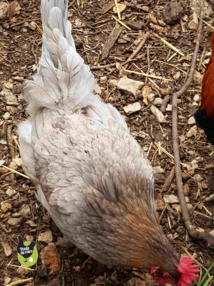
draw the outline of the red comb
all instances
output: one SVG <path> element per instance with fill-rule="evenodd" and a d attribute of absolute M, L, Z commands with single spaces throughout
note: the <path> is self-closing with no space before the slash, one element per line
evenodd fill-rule
<path fill-rule="evenodd" d="M 177 284 L 179 286 L 185 286 L 189 285 L 192 281 L 193 280 L 197 278 L 198 277 L 200 277 L 194 273 L 197 273 L 201 271 L 198 269 L 198 265 L 191 264 L 194 262 L 194 259 L 191 259 L 187 257 L 182 257 L 180 260 L 179 267 L 178 265 L 178 270 L 180 273 L 180 278 Z"/>

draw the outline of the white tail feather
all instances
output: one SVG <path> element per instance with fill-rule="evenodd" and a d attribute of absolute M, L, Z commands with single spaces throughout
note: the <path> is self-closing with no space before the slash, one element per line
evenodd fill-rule
<path fill-rule="evenodd" d="M 25 81 L 25 97 L 29 105 L 28 111 L 31 115 L 40 107 L 46 107 L 51 109 L 65 107 L 72 112 L 76 109 L 84 107 L 83 101 L 86 105 L 93 97 L 92 93 L 95 81 L 94 77 L 90 71 L 89 67 L 85 65 L 83 59 L 77 54 L 74 42 L 71 33 L 71 25 L 67 18 L 68 0 L 42 0 L 41 7 L 41 11 L 43 23 L 43 39 L 42 54 L 37 71 L 37 73 L 34 77 L 33 81 Z"/>

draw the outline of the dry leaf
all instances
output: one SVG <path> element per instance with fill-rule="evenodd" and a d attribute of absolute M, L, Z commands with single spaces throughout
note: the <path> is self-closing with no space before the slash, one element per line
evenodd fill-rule
<path fill-rule="evenodd" d="M 51 244 L 49 244 L 49 245 L 42 249 L 41 253 L 40 253 L 42 264 L 46 266 L 49 269 L 50 273 L 51 274 L 58 271 L 60 267 L 60 258 L 59 254 L 55 245 Z"/>
<path fill-rule="evenodd" d="M 15 23 L 17 22 L 17 19 L 15 17 L 11 17 L 13 18 L 10 18 L 10 22 Z"/>
<path fill-rule="evenodd" d="M 16 1 L 12 1 L 8 6 L 8 16 L 10 19 L 15 15 L 20 13 L 20 10 L 21 8 L 18 2 L 19 1 L 14 0 Z"/>

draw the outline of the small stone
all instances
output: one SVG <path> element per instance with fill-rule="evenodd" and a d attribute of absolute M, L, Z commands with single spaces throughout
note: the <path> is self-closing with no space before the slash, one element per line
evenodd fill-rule
<path fill-rule="evenodd" d="M 16 96 L 9 90 L 7 89 L 3 89 L 0 94 L 4 96 L 5 96 L 5 100 L 7 105 L 16 105 L 18 104 Z"/>
<path fill-rule="evenodd" d="M 202 189 L 208 189 L 208 185 L 203 181 L 201 184 Z"/>
<path fill-rule="evenodd" d="M 155 98 L 154 102 L 152 103 L 157 106 L 161 106 L 163 100 L 161 99 L 163 98 Z"/>
<path fill-rule="evenodd" d="M 6 112 L 3 116 L 4 119 L 6 120 L 10 118 L 10 113 L 8 112 Z"/>
<path fill-rule="evenodd" d="M 26 224 L 28 224 L 32 227 L 36 227 L 37 225 L 34 221 L 30 220 L 28 220 L 27 219 Z"/>
<path fill-rule="evenodd" d="M 30 209 L 29 205 L 24 205 L 19 212 L 24 216 L 26 216 L 30 213 Z"/>
<path fill-rule="evenodd" d="M 193 30 L 197 30 L 198 26 L 198 17 L 196 13 L 193 13 L 190 17 L 190 19 L 188 25 L 189 29 Z"/>
<path fill-rule="evenodd" d="M 163 27 L 162 27 L 158 25 L 156 25 L 152 23 L 149 24 L 149 25 L 151 29 L 161 32 L 163 31 Z"/>
<path fill-rule="evenodd" d="M 155 200 L 156 211 L 157 210 L 162 211 L 164 209 L 165 205 L 164 201 L 162 200 Z"/>
<path fill-rule="evenodd" d="M 173 77 L 176 81 L 177 80 L 180 78 L 181 74 L 181 72 L 179 70 L 177 73 L 173 75 Z"/>
<path fill-rule="evenodd" d="M 0 20 L 3 20 L 7 18 L 8 16 L 8 11 L 7 13 L 8 9 L 8 3 L 4 2 L 0 2 Z"/>
<path fill-rule="evenodd" d="M 168 104 L 166 110 L 167 111 L 172 111 L 172 105 L 170 104 Z"/>
<path fill-rule="evenodd" d="M 166 23 L 171 25 L 174 24 L 180 20 L 184 14 L 184 9 L 182 4 L 180 3 L 182 2 L 174 1 L 175 2 L 169 1 L 165 6 L 163 10 L 163 19 Z"/>
<path fill-rule="evenodd" d="M 27 22 L 26 21 L 23 25 L 23 27 L 29 27 L 29 23 Z"/>
<path fill-rule="evenodd" d="M 189 185 L 187 184 L 185 184 L 183 188 L 184 195 L 186 196 L 190 195 L 189 194 L 190 189 L 189 191 Z"/>
<path fill-rule="evenodd" d="M 149 12 L 149 7 L 147 6 L 143 6 L 141 7 L 144 12 Z"/>
<path fill-rule="evenodd" d="M 29 23 L 29 28 L 32 30 L 36 30 L 37 26 L 37 24 L 33 21 Z"/>
<path fill-rule="evenodd" d="M 18 167 L 16 163 L 12 161 L 9 165 L 9 168 L 13 169 L 11 170 L 16 170 Z"/>
<path fill-rule="evenodd" d="M 188 120 L 188 124 L 191 125 L 195 124 L 196 122 L 194 116 L 190 117 Z"/>
<path fill-rule="evenodd" d="M 38 241 L 46 242 L 47 243 L 51 243 L 53 239 L 52 232 L 49 230 L 48 230 L 44 232 L 39 234 L 38 239 Z"/>
<path fill-rule="evenodd" d="M 197 226 L 196 231 L 202 232 L 201 233 L 205 232 L 205 230 L 199 227 L 198 228 Z"/>
<path fill-rule="evenodd" d="M 33 236 L 29 235 L 25 235 L 25 239 L 27 239 L 24 241 L 28 241 L 32 242 L 34 240 Z"/>
<path fill-rule="evenodd" d="M 149 148 L 148 146 L 143 146 L 143 151 L 146 152 L 150 149 Z"/>
<path fill-rule="evenodd" d="M 101 88 L 97 83 L 94 88 L 94 92 L 99 95 L 102 93 L 102 89 Z"/>
<path fill-rule="evenodd" d="M 5 145 L 7 145 L 7 141 L 3 139 L 1 139 L 0 142 L 0 144 Z"/>
<path fill-rule="evenodd" d="M 173 204 L 178 203 L 179 203 L 178 197 L 172 194 L 173 195 L 164 195 L 164 198 L 163 196 L 165 203 Z"/>
<path fill-rule="evenodd" d="M 64 243 L 63 237 L 59 237 L 58 236 L 57 241 L 55 244 L 58 246 L 62 246 Z"/>
<path fill-rule="evenodd" d="M 133 80 L 126 77 L 123 77 L 118 81 L 117 86 L 118 88 L 126 92 L 128 92 L 134 95 L 135 97 L 136 95 L 137 91 L 143 87 L 144 83 L 139 81 Z"/>
<path fill-rule="evenodd" d="M 4 284 L 7 285 L 11 282 L 12 279 L 9 277 L 5 276 L 4 279 Z"/>
<path fill-rule="evenodd" d="M 8 243 L 3 241 L 1 241 L 1 244 L 4 250 L 5 254 L 7 257 L 11 255 L 12 253 L 12 249 Z"/>
<path fill-rule="evenodd" d="M 150 95 L 149 93 L 147 97 L 149 102 L 152 102 L 154 100 L 155 96 L 155 94 L 154 93 L 150 93 Z"/>
<path fill-rule="evenodd" d="M 152 10 L 149 14 L 149 17 L 152 23 L 153 22 L 155 24 L 157 24 L 158 23 L 156 17 L 155 18 L 154 13 Z"/>
<path fill-rule="evenodd" d="M 193 136 L 196 136 L 197 134 L 197 127 L 195 124 L 194 126 L 190 128 L 191 129 L 187 132 L 186 136 L 189 138 Z"/>
<path fill-rule="evenodd" d="M 116 6 L 113 7 L 113 11 L 114 13 L 118 13 L 118 9 L 121 14 L 124 10 L 125 10 L 127 6 L 126 5 L 122 3 L 118 3 L 116 8 Z"/>
<path fill-rule="evenodd" d="M 103 84 L 107 82 L 107 78 L 108 77 L 104 76 L 100 78 L 100 83 Z"/>
<path fill-rule="evenodd" d="M 164 169 L 159 166 L 155 166 L 154 168 L 153 166 L 153 170 L 154 174 L 161 174 L 165 173 Z"/>
<path fill-rule="evenodd" d="M 135 102 L 135 103 L 127 105 L 128 106 L 123 107 L 123 109 L 127 115 L 128 115 L 132 114 L 141 110 L 141 106 L 139 102 Z"/>
<path fill-rule="evenodd" d="M 20 82 L 23 82 L 24 81 L 24 77 L 16 76 L 12 78 L 14 79 L 13 80 Z"/>
<path fill-rule="evenodd" d="M 157 119 L 159 123 L 163 123 L 165 121 L 165 117 L 161 111 L 156 107 L 152 105 L 151 107 L 151 111 L 155 116 Z"/>
<path fill-rule="evenodd" d="M 203 75 L 199 72 L 195 70 L 194 73 L 193 80 L 194 84 L 199 85 L 201 85 L 203 80 Z"/>
<path fill-rule="evenodd" d="M 29 32 L 28 31 L 26 28 L 22 28 L 22 32 L 25 33 Z"/>
<path fill-rule="evenodd" d="M 21 266 L 17 269 L 17 271 L 21 276 L 25 276 L 29 274 L 31 271 L 31 269 Z"/>
<path fill-rule="evenodd" d="M 201 99 L 200 98 L 199 94 L 195 94 L 194 98 L 192 99 L 196 102 L 197 102 Z"/>
<path fill-rule="evenodd" d="M 210 4 L 206 1 L 204 1 L 203 4 L 203 16 L 204 18 L 208 18 L 213 14 L 213 10 L 211 6 L 212 4 L 212 2 L 210 2 Z M 189 6 L 193 12 L 197 13 L 199 16 L 200 10 L 200 0 L 190 0 Z"/>
<path fill-rule="evenodd" d="M 0 175 L 3 175 L 9 172 L 9 170 L 5 169 L 7 168 L 1 167 L 0 168 Z"/>
<path fill-rule="evenodd" d="M 13 226 L 19 225 L 22 219 L 23 218 L 9 218 L 7 222 L 9 222 L 7 223 Z"/>
<path fill-rule="evenodd" d="M 149 96 L 152 92 L 152 91 L 151 87 L 147 86 L 143 86 L 142 91 L 143 102 L 147 105 L 148 105 L 148 94 Z"/>
<path fill-rule="evenodd" d="M 13 84 L 9 82 L 4 82 L 3 85 L 4 87 L 11 90 L 13 88 Z"/>
<path fill-rule="evenodd" d="M 2 202 L 1 205 L 1 210 L 4 214 L 5 213 L 11 209 L 12 207 L 12 205 L 11 204 L 6 202 Z"/>
<path fill-rule="evenodd" d="M 214 236 L 214 229 L 210 231 L 209 234 Z"/>
<path fill-rule="evenodd" d="M 110 96 L 108 100 L 108 102 L 112 104 L 113 102 L 114 104 L 114 100 L 115 101 L 113 97 Z"/>
<path fill-rule="evenodd" d="M 6 194 L 10 197 L 16 194 L 17 192 L 14 190 L 10 188 L 8 190 L 7 188 Z"/>
<path fill-rule="evenodd" d="M 203 179 L 201 175 L 199 174 L 195 174 L 195 176 L 194 177 L 197 182 L 199 182 L 203 181 Z"/>
<path fill-rule="evenodd" d="M 161 88 L 160 91 L 161 95 L 165 95 L 164 96 L 170 93 L 171 89 L 171 87 L 166 87 L 168 88 Z"/>
<path fill-rule="evenodd" d="M 116 87 L 118 83 L 118 80 L 112 79 L 110 80 L 109 81 L 109 86 L 112 87 Z"/>
<path fill-rule="evenodd" d="M 15 158 L 11 161 L 13 162 L 18 166 L 22 166 L 23 164 L 23 162 L 21 158 Z"/>

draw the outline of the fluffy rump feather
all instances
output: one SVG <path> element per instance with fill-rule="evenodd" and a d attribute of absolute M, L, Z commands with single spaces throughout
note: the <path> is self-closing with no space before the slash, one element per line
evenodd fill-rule
<path fill-rule="evenodd" d="M 39 107 L 46 107 L 51 109 L 62 108 L 66 107 L 72 112 L 84 106 L 93 101 L 93 91 L 95 80 L 88 66 L 84 64 L 83 60 L 76 51 L 75 45 L 71 33 L 71 25 L 67 18 L 67 0 L 44 0 L 41 5 L 41 11 L 43 23 L 43 38 L 42 55 L 35 75 L 33 81 L 26 81 L 24 88 L 25 99 L 29 103 L 28 112 L 33 116 Z"/>

